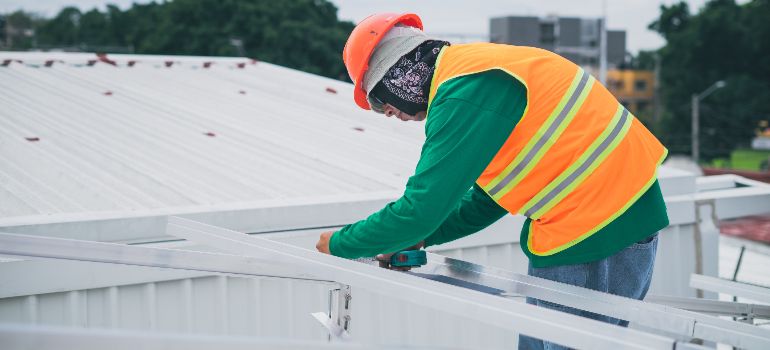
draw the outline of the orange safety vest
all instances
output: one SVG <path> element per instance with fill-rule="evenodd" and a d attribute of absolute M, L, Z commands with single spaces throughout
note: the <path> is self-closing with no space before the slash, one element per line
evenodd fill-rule
<path fill-rule="evenodd" d="M 438 58 L 429 96 L 429 109 L 437 90 L 442 84 L 456 77 L 497 69 L 504 71 L 522 83 L 527 88 L 527 106 L 522 117 L 506 141 L 477 180 L 477 184 L 498 204 L 513 214 L 522 214 L 531 219 L 527 246 L 533 254 L 544 256 L 560 252 L 580 242 L 609 224 L 637 200 L 655 181 L 657 168 L 667 154 L 666 148 L 598 82 L 581 68 L 564 58 L 549 51 L 536 48 L 485 43 L 447 46 L 443 49 Z"/>

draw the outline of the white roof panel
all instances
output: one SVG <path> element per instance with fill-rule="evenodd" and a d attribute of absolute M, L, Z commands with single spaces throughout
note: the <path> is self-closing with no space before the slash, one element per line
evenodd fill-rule
<path fill-rule="evenodd" d="M 0 67 L 0 207 L 0 219 L 60 213 L 138 210 L 290 198 L 294 199 L 401 190 L 417 161 L 424 136 L 422 123 L 401 123 L 359 109 L 353 102 L 351 84 L 247 59 L 206 57 L 148 56 L 109 56 L 118 66 L 102 63 L 83 66 L 84 54 L 55 53 L 52 59 L 59 60 L 49 67 L 39 65 L 48 58 L 42 53 L 2 53 L 0 60 L 12 57 L 23 61 Z M 142 62 L 163 62 L 170 59 L 183 63 L 169 67 L 159 64 L 136 64 L 130 67 L 125 62 L 137 59 Z M 71 54 L 75 65 L 66 62 Z M 202 63 L 213 62 L 207 69 Z"/>

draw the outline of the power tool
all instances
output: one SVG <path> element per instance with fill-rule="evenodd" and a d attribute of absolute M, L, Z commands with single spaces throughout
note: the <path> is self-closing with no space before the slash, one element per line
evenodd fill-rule
<path fill-rule="evenodd" d="M 405 251 L 401 251 L 393 254 L 390 259 L 390 265 L 393 267 L 415 267 L 425 265 L 427 262 L 427 258 L 425 250 L 407 250 Z"/>

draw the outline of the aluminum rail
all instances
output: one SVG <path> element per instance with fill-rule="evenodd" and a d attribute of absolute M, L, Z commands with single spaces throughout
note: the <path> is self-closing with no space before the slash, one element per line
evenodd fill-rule
<path fill-rule="evenodd" d="M 764 303 L 770 304 L 770 288 L 732 281 L 724 279 L 696 274 L 691 274 L 690 286 L 694 288 L 721 293 L 733 295 L 738 297 L 745 298 Z"/>
<path fill-rule="evenodd" d="M 429 263 L 414 272 L 445 276 L 455 279 L 500 290 L 506 293 L 523 295 L 567 306 L 624 320 L 653 329 L 667 333 L 732 345 L 740 348 L 755 349 L 770 349 L 770 331 L 743 323 L 736 322 L 698 313 L 623 297 L 526 275 L 519 274 L 504 270 L 475 264 L 464 261 L 429 253 L 428 257 Z"/>
<path fill-rule="evenodd" d="M 0 253 L 15 256 L 59 259 L 166 268 L 218 273 L 227 273 L 251 276 L 277 277 L 330 282 L 319 278 L 288 262 L 277 262 L 269 258 L 171 249 L 144 247 L 120 244 L 44 237 L 6 233 L 0 233 Z"/>
<path fill-rule="evenodd" d="M 311 270 L 330 272 L 337 276 L 349 275 L 360 285 L 377 284 L 376 292 L 382 292 L 438 309 L 461 315 L 515 331 L 523 331 L 534 336 L 580 348 L 611 349 L 621 347 L 635 349 L 672 349 L 677 346 L 673 339 L 622 328 L 582 318 L 478 293 L 474 293 L 458 287 L 447 287 L 412 276 L 363 264 L 353 264 L 349 261 L 293 247 L 289 247 L 346 265 L 357 265 L 351 270 L 336 271 L 327 264 L 305 264 L 300 268 L 292 264 L 304 259 L 297 259 L 283 253 L 275 254 L 266 251 L 260 256 L 272 256 L 268 259 L 167 249 L 139 247 L 116 244 L 9 234 L 0 234 L 0 253 L 22 256 L 159 267 L 220 273 L 230 273 L 246 275 L 314 279 Z M 271 266 L 292 272 L 281 274 L 263 271 Z M 386 278 L 371 275 L 385 274 Z M 403 291 L 412 291 L 402 297 Z M 687 344 L 678 344 L 679 348 Z M 267 241 L 282 246 L 283 244 Z"/>
<path fill-rule="evenodd" d="M 651 295 L 645 298 L 645 302 L 665 305 L 685 310 L 717 316 L 746 317 L 764 319 L 770 319 L 770 306 L 766 305 L 737 302 L 681 297 Z"/>
<path fill-rule="evenodd" d="M 689 338 L 698 338 L 750 349 L 761 349 L 770 348 L 770 331 L 735 322 L 661 305 L 653 304 L 538 278 L 514 273 L 429 253 L 429 263 L 410 274 L 492 294 L 507 293 L 525 295 L 552 302 L 637 323 L 652 329 Z M 169 234 L 212 246 L 235 253 L 251 254 L 262 253 L 244 245 L 246 243 L 264 248 L 264 239 L 179 218 L 171 217 L 169 221 Z"/>
<path fill-rule="evenodd" d="M 287 260 L 304 263 L 303 267 L 315 270 L 319 268 L 329 273 L 326 278 L 358 288 L 367 289 L 393 298 L 407 301 L 497 327 L 572 347 L 586 349 L 680 349 L 686 345 L 671 338 L 622 327 L 534 306 L 487 294 L 361 263 L 354 263 L 348 260 L 253 236 L 185 219 L 170 217 L 166 233 L 171 235 L 244 255 L 280 254 Z"/>
<path fill-rule="evenodd" d="M 240 336 L 220 336 L 174 333 L 84 329 L 60 327 L 0 324 L 0 342 L 3 350 L 124 350 L 147 349 L 180 350 L 203 350 L 216 349 L 239 350 L 304 350 L 329 349 L 354 350 L 377 349 L 399 349 L 399 347 L 366 345 L 346 343 L 337 343 L 302 341 L 290 339 L 261 338 Z M 418 347 L 409 347 L 409 349 L 422 349 Z"/>

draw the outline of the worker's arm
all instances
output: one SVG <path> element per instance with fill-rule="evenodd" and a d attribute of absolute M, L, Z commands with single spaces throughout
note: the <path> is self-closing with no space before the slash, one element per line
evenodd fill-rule
<path fill-rule="evenodd" d="M 463 197 L 508 137 L 521 116 L 526 102 L 526 91 L 521 87 L 511 83 L 513 79 L 501 72 L 491 72 L 457 79 L 454 85 L 442 85 L 433 102 L 426 124 L 426 140 L 414 175 L 409 179 L 403 196 L 368 218 L 347 226 L 333 234 L 330 239 L 329 248 L 333 255 L 350 258 L 393 252 L 415 245 L 435 232 L 457 208 Z M 515 112 L 501 113 L 501 106 L 516 105 Z"/>
<path fill-rule="evenodd" d="M 416 244 L 431 234 L 440 226 L 493 157 L 498 148 L 478 149 L 478 135 L 493 135 L 504 119 L 492 112 L 483 109 L 466 101 L 453 99 L 441 101 L 432 106 L 426 127 L 426 139 L 415 173 L 408 181 L 403 196 L 362 221 L 349 225 L 332 235 L 330 242 L 330 251 L 333 255 L 350 258 L 393 252 Z M 501 145 L 505 138 L 488 140 L 490 144 Z"/>
<path fill-rule="evenodd" d="M 480 231 L 498 220 L 509 212 L 501 207 L 476 184 L 471 189 L 467 191 L 457 206 L 435 232 L 425 239 L 424 246 L 426 247 L 440 244 L 452 241 Z"/>

